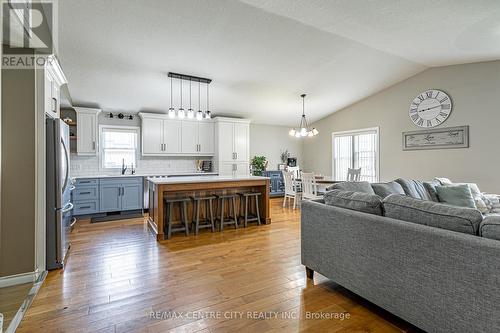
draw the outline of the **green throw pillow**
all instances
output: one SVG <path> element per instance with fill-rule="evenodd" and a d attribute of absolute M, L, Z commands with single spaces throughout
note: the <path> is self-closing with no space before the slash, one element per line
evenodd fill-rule
<path fill-rule="evenodd" d="M 437 194 L 440 202 L 455 206 L 472 208 L 476 208 L 473 196 L 472 197 L 471 191 L 468 185 L 464 184 L 463 185 L 447 186 L 436 186 Z"/>

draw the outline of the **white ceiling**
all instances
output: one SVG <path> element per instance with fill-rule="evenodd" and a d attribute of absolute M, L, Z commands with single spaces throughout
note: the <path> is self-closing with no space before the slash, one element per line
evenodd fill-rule
<path fill-rule="evenodd" d="M 59 57 L 69 82 L 69 88 L 74 106 L 98 106 L 109 112 L 118 110 L 127 112 L 148 111 L 165 112 L 169 106 L 169 81 L 165 74 L 170 71 L 213 78 L 210 88 L 211 109 L 215 114 L 246 117 L 260 123 L 295 125 L 301 114 L 300 93 L 307 93 L 306 112 L 310 121 L 318 119 L 424 70 L 428 66 L 500 59 L 500 25 L 499 16 L 500 2 L 483 0 L 409 1 L 388 0 L 364 1 L 348 1 L 318 0 L 314 1 L 266 0 L 168 0 L 65 0 L 59 2 Z M 178 107 L 179 93 L 175 85 L 174 104 Z M 188 85 L 184 84 L 184 104 L 188 99 Z M 197 110 L 197 90 L 193 88 L 194 105 Z"/>

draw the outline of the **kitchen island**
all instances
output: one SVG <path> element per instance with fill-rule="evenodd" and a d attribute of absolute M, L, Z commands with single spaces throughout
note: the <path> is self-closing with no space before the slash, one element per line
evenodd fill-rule
<path fill-rule="evenodd" d="M 149 213 L 148 224 L 150 229 L 156 236 L 157 240 L 164 240 L 164 198 L 183 198 L 193 196 L 198 196 L 250 192 L 260 192 L 259 209 L 262 223 L 271 224 L 270 211 L 269 191 L 270 181 L 268 177 L 246 176 L 238 176 L 234 177 L 224 176 L 205 176 L 203 177 L 158 178 L 148 178 L 149 194 Z M 191 219 L 192 208 L 190 203 L 188 210 L 188 217 Z"/>

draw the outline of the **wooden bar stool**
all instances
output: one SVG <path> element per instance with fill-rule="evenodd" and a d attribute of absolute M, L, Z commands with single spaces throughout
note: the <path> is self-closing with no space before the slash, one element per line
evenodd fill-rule
<path fill-rule="evenodd" d="M 222 195 L 215 195 L 218 200 L 218 209 L 219 207 L 218 215 L 220 216 L 219 220 L 220 224 L 220 231 L 223 231 L 225 225 L 233 225 L 234 223 L 235 228 L 238 228 L 238 220 L 236 210 L 236 200 L 237 194 L 226 194 Z M 226 200 L 228 204 L 228 214 L 229 215 L 225 216 L 225 204 Z"/>
<path fill-rule="evenodd" d="M 170 239 L 172 232 L 184 231 L 187 237 L 189 234 L 189 230 L 187 212 L 187 204 L 191 200 L 188 198 L 174 198 L 168 199 L 164 198 L 165 216 L 165 221 L 167 232 L 167 239 Z M 174 225 L 173 216 L 173 212 L 176 204 L 178 204 L 180 219 L 180 224 Z"/>
<path fill-rule="evenodd" d="M 251 192 L 247 193 L 237 193 L 240 197 L 240 205 L 243 206 L 242 210 L 242 214 L 244 214 L 240 217 L 244 219 L 244 227 L 247 227 L 247 223 L 250 222 L 257 221 L 258 225 L 261 225 L 260 217 L 259 204 L 259 196 L 262 194 L 259 192 Z M 255 203 L 254 208 L 255 206 L 255 215 L 249 215 L 249 210 L 251 203 L 253 197 Z"/>
<path fill-rule="evenodd" d="M 215 230 L 215 221 L 213 211 L 213 200 L 217 198 L 214 196 L 208 196 L 206 197 L 191 197 L 191 200 L 193 200 L 193 212 L 192 223 L 194 226 L 195 234 L 198 234 L 200 228 L 210 228 L 213 233 Z M 202 201 L 204 204 L 204 219 L 200 222 L 200 212 Z"/>

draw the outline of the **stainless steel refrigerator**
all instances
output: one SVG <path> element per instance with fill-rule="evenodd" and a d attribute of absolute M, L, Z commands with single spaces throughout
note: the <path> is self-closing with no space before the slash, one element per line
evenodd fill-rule
<path fill-rule="evenodd" d="M 50 270 L 62 268 L 70 246 L 69 235 L 74 220 L 72 216 L 73 205 L 71 201 L 71 192 L 74 187 L 71 181 L 70 174 L 70 154 L 69 127 L 62 120 L 49 118 L 47 116 L 46 121 L 46 216 L 46 268 Z"/>

